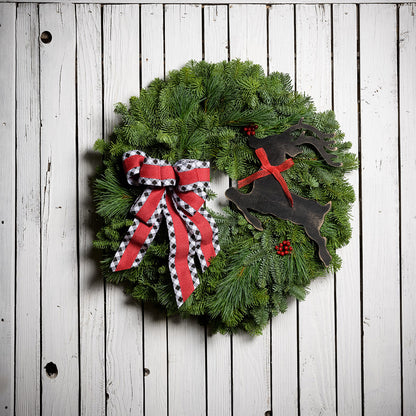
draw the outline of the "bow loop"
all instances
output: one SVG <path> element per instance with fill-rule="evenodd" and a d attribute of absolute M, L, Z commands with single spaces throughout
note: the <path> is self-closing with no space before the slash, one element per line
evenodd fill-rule
<path fill-rule="evenodd" d="M 123 167 L 126 174 L 127 180 L 130 185 L 147 185 L 155 187 L 161 187 L 174 186 L 176 183 L 176 175 L 174 169 L 167 161 L 159 159 L 147 157 L 147 156 L 144 152 L 137 150 L 127 152 L 123 154 Z"/>

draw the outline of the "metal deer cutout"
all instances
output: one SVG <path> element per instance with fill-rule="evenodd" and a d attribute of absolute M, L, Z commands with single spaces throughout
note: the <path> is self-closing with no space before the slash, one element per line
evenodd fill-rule
<path fill-rule="evenodd" d="M 264 214 L 270 214 L 303 226 L 307 235 L 319 246 L 319 256 L 323 263 L 328 266 L 332 258 L 326 247 L 326 238 L 320 234 L 320 229 L 323 223 L 325 216 L 331 208 L 331 201 L 324 206 L 313 200 L 306 199 L 290 192 L 281 172 L 290 168 L 293 164 L 292 159 L 286 159 L 286 155 L 294 157 L 302 152 L 301 144 L 308 144 L 313 146 L 330 166 L 337 167 L 343 165 L 332 161 L 336 156 L 327 152 L 327 150 L 337 150 L 332 146 L 335 141 L 328 141 L 333 135 L 324 133 L 312 126 L 303 123 L 303 118 L 297 124 L 278 135 L 269 136 L 263 139 L 258 139 L 252 135 L 249 139 L 249 146 L 255 149 L 262 164 L 261 170 L 238 182 L 239 188 L 254 181 L 251 192 L 246 194 L 240 193 L 236 188 L 229 188 L 225 193 L 226 197 L 234 203 L 249 222 L 258 230 L 263 230 L 261 222 L 248 211 L 252 210 Z M 303 130 L 299 137 L 295 139 L 290 133 L 299 129 Z M 305 130 L 314 133 L 317 137 L 306 135 Z"/>

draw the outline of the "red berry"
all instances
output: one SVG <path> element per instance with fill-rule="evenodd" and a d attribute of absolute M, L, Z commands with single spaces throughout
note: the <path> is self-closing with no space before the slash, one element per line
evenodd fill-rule
<path fill-rule="evenodd" d="M 276 251 L 278 248 L 277 244 L 275 247 Z"/>
<path fill-rule="evenodd" d="M 282 251 L 281 253 L 280 253 L 282 257 L 284 254 Z"/>
<path fill-rule="evenodd" d="M 292 251 L 293 249 L 293 247 L 289 247 L 289 250 Z"/>
<path fill-rule="evenodd" d="M 256 130 L 258 127 L 257 123 L 254 127 Z"/>
<path fill-rule="evenodd" d="M 285 254 L 289 254 L 289 251 L 287 250 L 285 250 Z"/>

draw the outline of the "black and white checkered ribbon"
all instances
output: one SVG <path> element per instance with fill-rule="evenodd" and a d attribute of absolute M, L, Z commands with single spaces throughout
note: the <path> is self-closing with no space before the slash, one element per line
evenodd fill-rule
<path fill-rule="evenodd" d="M 143 192 L 133 205 L 131 211 L 135 216 L 133 225 L 129 228 L 114 257 L 110 266 L 113 271 L 119 271 L 138 266 L 157 233 L 164 216 L 166 220 L 170 247 L 169 260 L 169 269 L 178 306 L 179 308 L 199 284 L 194 257 L 198 257 L 203 272 L 210 265 L 209 260 L 219 252 L 218 230 L 214 220 L 206 210 L 203 205 L 207 195 L 206 190 L 209 185 L 209 162 L 186 159 L 182 159 L 172 165 L 165 161 L 148 157 L 143 151 L 134 150 L 124 153 L 123 158 L 123 165 L 129 184 L 135 186 L 146 186 Z"/>

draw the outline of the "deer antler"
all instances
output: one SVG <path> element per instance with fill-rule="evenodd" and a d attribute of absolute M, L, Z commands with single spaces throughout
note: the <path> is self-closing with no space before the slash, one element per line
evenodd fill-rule
<path fill-rule="evenodd" d="M 336 156 L 327 152 L 327 150 L 332 151 L 336 150 L 338 148 L 331 146 L 335 144 L 335 141 L 331 140 L 332 141 L 324 140 L 335 136 L 332 134 L 328 134 L 323 132 L 312 126 L 303 123 L 303 118 L 301 118 L 299 122 L 294 126 L 297 129 L 301 128 L 312 132 L 316 134 L 319 138 L 307 135 L 305 135 L 305 131 L 302 131 L 301 135 L 296 139 L 295 144 L 298 145 L 305 144 L 309 144 L 313 146 L 330 166 L 337 167 L 342 166 L 342 163 L 334 162 L 333 161 L 336 157 Z"/>

